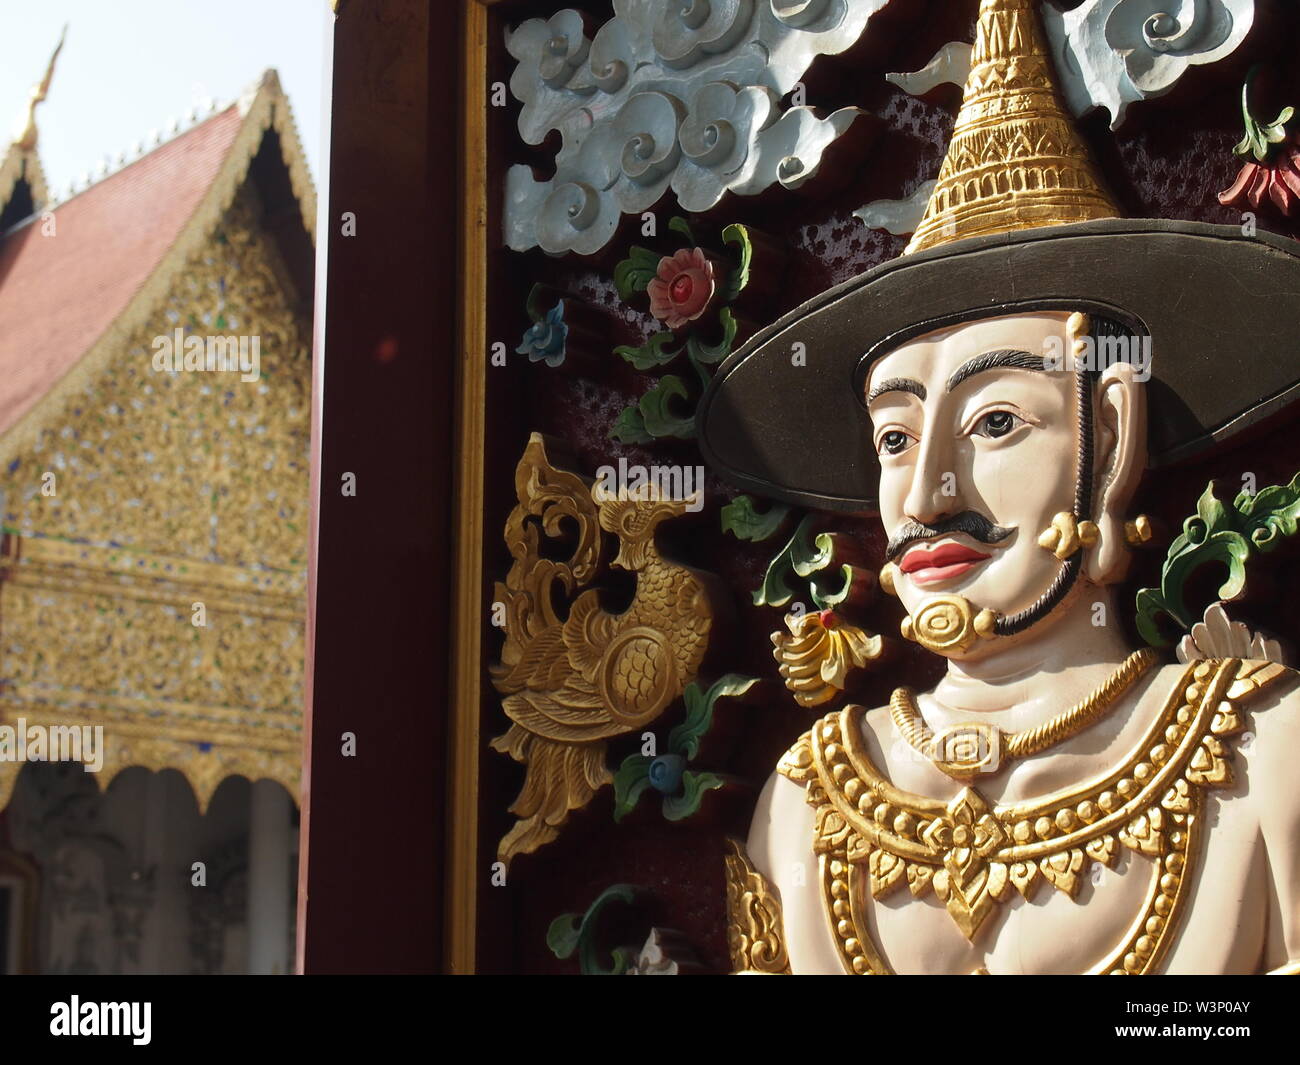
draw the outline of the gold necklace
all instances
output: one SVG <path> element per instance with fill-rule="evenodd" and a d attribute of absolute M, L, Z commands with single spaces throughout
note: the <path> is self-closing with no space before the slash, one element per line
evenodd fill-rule
<path fill-rule="evenodd" d="M 1159 657 L 1153 648 L 1144 648 L 1131 654 L 1101 686 L 1072 708 L 1031 729 L 1007 733 L 995 725 L 982 722 L 966 722 L 941 729 L 936 733 L 922 718 L 910 688 L 902 687 L 895 690 L 890 701 L 891 716 L 898 731 L 911 747 L 929 759 L 944 773 L 956 779 L 967 780 L 982 774 L 997 772 L 1009 760 L 1031 756 L 1077 734 L 1100 719 Z"/>
<path fill-rule="evenodd" d="M 1245 731 L 1245 706 L 1294 673 L 1274 663 L 1228 659 L 1189 663 L 1141 743 L 1119 764 L 1100 778 L 1032 800 L 999 807 L 989 803 L 970 785 L 946 802 L 903 791 L 891 784 L 870 760 L 862 707 L 851 705 L 824 718 L 800 738 L 778 765 L 778 773 L 806 789 L 806 800 L 814 811 L 814 849 L 827 919 L 847 972 L 866 975 L 892 972 L 873 938 L 865 908 L 869 898 L 880 900 L 905 886 L 916 899 L 933 892 L 971 942 L 991 915 L 1017 893 L 1029 901 L 1046 884 L 1074 898 L 1094 862 L 1114 867 L 1124 849 L 1145 855 L 1152 865 L 1147 898 L 1138 919 L 1092 972 L 1134 974 L 1156 971 L 1175 938 L 1201 850 L 1202 808 L 1207 790 L 1233 786 L 1231 739 Z"/>

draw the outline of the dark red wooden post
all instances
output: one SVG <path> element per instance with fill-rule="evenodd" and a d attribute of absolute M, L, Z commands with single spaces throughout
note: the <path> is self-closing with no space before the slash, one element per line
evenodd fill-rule
<path fill-rule="evenodd" d="M 327 248 L 328 271 L 318 331 L 313 483 L 316 503 L 311 572 L 315 613 L 308 639 L 307 762 L 304 775 L 299 910 L 299 969 L 305 972 L 431 972 L 441 968 L 441 884 L 450 567 L 449 554 L 455 329 L 457 5 L 414 0 L 344 0 L 334 32 L 332 124 L 328 203 L 317 237 Z M 342 755 L 344 732 L 356 736 L 355 758 Z M 355 215 L 355 236 L 343 235 L 344 212 Z M 355 474 L 356 496 L 343 495 L 343 477 Z"/>

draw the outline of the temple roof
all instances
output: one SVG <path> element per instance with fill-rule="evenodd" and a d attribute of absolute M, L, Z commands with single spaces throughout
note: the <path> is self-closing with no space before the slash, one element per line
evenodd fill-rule
<path fill-rule="evenodd" d="M 315 195 L 287 102 L 274 71 L 267 71 L 255 91 L 42 214 L 46 186 L 35 154 L 12 147 L 0 162 L 0 213 L 24 176 L 38 212 L 0 235 L 0 452 L 10 456 L 35 427 L 40 407 L 124 349 L 128 336 L 158 309 L 187 260 L 203 245 L 245 181 L 258 175 L 302 221 L 287 259 L 301 261 L 314 233 Z"/>

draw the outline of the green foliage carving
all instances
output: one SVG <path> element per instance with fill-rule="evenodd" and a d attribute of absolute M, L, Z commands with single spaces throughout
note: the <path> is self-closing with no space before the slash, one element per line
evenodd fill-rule
<path fill-rule="evenodd" d="M 1265 123 L 1254 118 L 1249 105 L 1249 91 L 1258 68 L 1251 69 L 1243 86 L 1241 104 L 1245 133 L 1241 141 L 1232 149 L 1236 155 L 1252 155 L 1259 163 L 1266 163 L 1275 146 L 1284 142 L 1288 134 L 1286 127 L 1295 117 L 1295 107 L 1285 107 L 1272 122 Z"/>
<path fill-rule="evenodd" d="M 1142 638 L 1155 647 L 1171 643 L 1162 633 L 1161 620 L 1166 619 L 1185 632 L 1198 620 L 1202 611 L 1190 608 L 1185 601 L 1186 583 L 1204 566 L 1216 563 L 1224 566 L 1228 574 L 1216 593 L 1220 600 L 1240 599 L 1246 588 L 1246 564 L 1252 554 L 1272 552 L 1284 538 L 1295 535 L 1300 514 L 1300 473 L 1289 484 L 1268 487 L 1253 495 L 1243 491 L 1228 505 L 1215 495 L 1215 482 L 1209 484 L 1198 501 L 1196 513 L 1184 521 L 1182 532 L 1171 544 L 1161 571 L 1159 588 L 1144 588 L 1136 594 L 1137 626 Z"/>
<path fill-rule="evenodd" d="M 676 338 L 672 331 L 663 331 L 651 336 L 642 347 L 621 346 L 615 347 L 615 353 L 621 356 L 636 369 L 644 371 L 667 365 L 679 355 L 682 349 L 680 345 L 668 351 L 669 345 L 673 344 Z"/>
<path fill-rule="evenodd" d="M 637 889 L 631 885 L 617 884 L 608 888 L 597 897 L 583 914 L 570 913 L 559 916 L 549 926 L 546 939 L 548 947 L 557 958 L 565 960 L 577 953 L 580 973 L 584 975 L 623 975 L 636 959 L 637 951 L 632 947 L 618 947 L 611 952 L 612 968 L 604 968 L 596 940 L 600 915 L 614 903 L 630 904 L 636 899 Z"/>
<path fill-rule="evenodd" d="M 620 821 L 635 808 L 644 792 L 652 788 L 663 795 L 662 812 L 666 820 L 681 821 L 697 812 L 706 792 L 724 786 L 725 778 L 715 773 L 693 771 L 685 767 L 698 753 L 701 741 L 711 727 L 715 702 L 721 697 L 741 695 L 756 683 L 758 679 L 735 674 L 727 674 L 715 681 L 705 693 L 694 681 L 684 690 L 685 719 L 669 732 L 667 752 L 656 757 L 639 754 L 626 757 L 614 777 L 615 806 L 614 819 Z"/>
<path fill-rule="evenodd" d="M 649 283 L 656 275 L 661 256 L 656 252 L 640 246 L 633 246 L 629 251 L 629 257 L 621 261 L 615 266 L 614 275 L 615 286 L 621 298 L 627 302 L 635 294 L 645 291 Z"/>
<path fill-rule="evenodd" d="M 721 509 L 720 515 L 722 531 L 731 533 L 739 539 L 752 542 L 762 542 L 775 534 L 790 512 L 790 507 L 780 504 L 771 504 L 766 511 L 757 511 L 753 497 L 742 494 Z"/>
<path fill-rule="evenodd" d="M 721 298 L 728 303 L 734 301 L 749 283 L 753 251 L 752 243 L 748 229 L 741 224 L 730 224 L 722 232 L 722 240 L 737 251 L 738 261 L 736 266 L 730 273 L 723 287 Z"/>
<path fill-rule="evenodd" d="M 667 367 L 684 355 L 696 375 L 690 385 L 680 377 L 666 378 L 637 403 L 625 409 L 613 425 L 609 437 L 624 443 L 644 443 L 660 437 L 690 438 L 694 436 L 694 408 L 711 379 L 711 369 L 733 352 L 740 325 L 730 305 L 750 283 L 754 246 L 748 228 L 735 223 L 723 228 L 721 238 L 732 259 L 730 270 L 715 279 L 716 289 L 709 311 L 680 331 L 662 330 L 650 336 L 640 346 L 620 345 L 613 351 L 638 371 L 649 372 Z M 644 291 L 657 274 L 661 253 L 635 245 L 614 270 L 614 283 L 621 298 L 626 302 Z M 667 227 L 684 247 L 695 247 L 696 240 L 688 220 L 674 216 Z M 682 413 L 669 411 L 668 400 L 678 401 Z"/>
<path fill-rule="evenodd" d="M 694 415 L 680 416 L 672 410 L 672 400 L 677 399 L 686 400 L 690 394 L 680 378 L 674 375 L 666 375 L 642 397 L 638 404 L 646 431 L 653 437 L 665 437 L 690 438 L 695 435 Z"/>

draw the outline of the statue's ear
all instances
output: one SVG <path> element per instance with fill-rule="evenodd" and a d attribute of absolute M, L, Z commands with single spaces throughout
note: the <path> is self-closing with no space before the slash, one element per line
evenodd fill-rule
<path fill-rule="evenodd" d="M 1099 376 L 1096 393 L 1096 439 L 1094 511 L 1099 533 L 1098 541 L 1085 557 L 1085 576 L 1096 583 L 1112 583 L 1123 578 L 1131 556 L 1125 537 L 1125 520 L 1147 462 L 1146 438 L 1147 434 L 1145 390 L 1132 364 L 1120 362 L 1110 365 Z"/>

